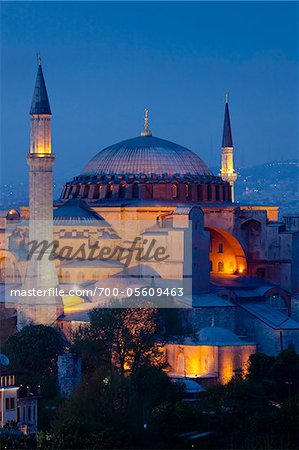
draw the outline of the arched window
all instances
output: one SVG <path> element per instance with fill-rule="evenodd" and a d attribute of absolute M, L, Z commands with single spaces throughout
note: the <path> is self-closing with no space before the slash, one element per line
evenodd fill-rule
<path fill-rule="evenodd" d="M 100 184 L 96 184 L 94 189 L 93 198 L 93 199 L 97 199 L 99 198 L 100 188 Z"/>
<path fill-rule="evenodd" d="M 70 187 L 69 185 L 69 190 L 67 195 L 67 199 L 68 197 L 69 199 L 72 194 L 73 190 L 73 185 L 71 185 Z"/>
<path fill-rule="evenodd" d="M 145 184 L 145 188 L 146 198 L 148 199 L 152 199 L 153 197 L 153 184 L 151 183 L 147 183 Z"/>
<path fill-rule="evenodd" d="M 223 194 L 222 192 L 223 198 L 223 200 L 226 201 L 227 200 L 226 195 L 226 187 L 224 183 L 222 186 Z"/>
<path fill-rule="evenodd" d="M 211 259 L 210 261 L 210 272 L 214 271 L 213 270 L 213 263 Z"/>
<path fill-rule="evenodd" d="M 68 190 L 68 185 L 65 185 L 62 192 L 61 197 L 62 199 L 65 198 L 67 190 Z"/>
<path fill-rule="evenodd" d="M 191 200 L 192 198 L 192 189 L 190 183 L 185 183 L 185 188 L 186 200 Z"/>
<path fill-rule="evenodd" d="M 119 198 L 125 198 L 126 191 L 126 187 L 125 183 L 121 183 L 119 186 Z"/>
<path fill-rule="evenodd" d="M 218 264 L 218 272 L 223 272 L 224 270 L 224 263 L 221 261 L 219 261 Z"/>
<path fill-rule="evenodd" d="M 139 184 L 136 182 L 133 183 L 132 196 L 133 198 L 138 199 L 139 197 Z"/>
<path fill-rule="evenodd" d="M 219 201 L 220 197 L 220 190 L 219 192 L 220 187 L 219 185 L 215 185 L 215 189 L 216 189 L 215 193 L 215 197 L 216 201 Z"/>
<path fill-rule="evenodd" d="M 112 197 L 113 187 L 113 183 L 108 183 L 106 189 L 105 199 L 106 198 L 110 198 Z"/>
<path fill-rule="evenodd" d="M 218 248 L 218 253 L 223 253 L 223 243 L 219 243 Z"/>
<path fill-rule="evenodd" d="M 87 198 L 89 194 L 90 186 L 88 183 L 84 188 L 83 194 L 82 198 Z"/>
<path fill-rule="evenodd" d="M 178 197 L 178 188 L 177 183 L 173 183 L 172 186 L 172 198 L 175 199 Z"/>
<path fill-rule="evenodd" d="M 202 186 L 203 185 L 199 184 L 197 186 L 197 197 L 199 202 L 202 201 Z"/>
<path fill-rule="evenodd" d="M 74 186 L 75 190 L 73 188 L 73 197 L 77 197 L 79 194 L 81 185 L 79 184 L 78 184 Z"/>
<path fill-rule="evenodd" d="M 211 184 L 207 184 L 207 200 L 210 201 L 212 200 L 212 188 Z"/>

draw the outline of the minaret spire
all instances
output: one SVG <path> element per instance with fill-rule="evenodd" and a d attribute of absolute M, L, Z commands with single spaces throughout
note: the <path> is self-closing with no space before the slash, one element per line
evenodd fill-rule
<path fill-rule="evenodd" d="M 42 69 L 42 62 L 41 57 L 42 56 L 38 55 L 38 69 L 33 96 L 30 110 L 30 114 L 44 114 L 51 115 L 51 110 L 49 101 L 46 87 Z"/>
<path fill-rule="evenodd" d="M 229 110 L 229 104 L 228 106 L 229 100 L 229 95 L 230 94 L 226 93 L 225 98 L 226 102 L 225 103 L 225 111 L 224 124 L 223 135 L 222 144 L 222 148 L 231 147 L 233 147 L 232 135 L 231 128 Z"/>
<path fill-rule="evenodd" d="M 152 134 L 149 128 L 149 112 L 147 108 L 144 111 L 144 128 L 142 132 L 140 133 L 142 137 L 143 136 L 152 136 Z"/>
<path fill-rule="evenodd" d="M 229 96 L 226 92 L 225 99 L 225 105 L 224 124 L 222 142 L 222 151 L 221 166 L 220 175 L 223 180 L 229 182 L 231 189 L 231 199 L 234 203 L 234 184 L 237 178 L 237 175 L 234 170 L 233 151 L 234 150 L 232 136 L 230 119 L 229 110 Z"/>
<path fill-rule="evenodd" d="M 49 244 L 53 241 L 53 176 L 52 171 L 56 155 L 52 153 L 51 144 L 51 111 L 41 64 L 41 60 L 39 56 L 37 74 L 30 114 L 30 150 L 26 157 L 29 168 L 29 242 L 36 242 L 37 248 L 43 242 Z M 30 322 L 36 323 L 51 324 L 63 313 L 62 301 L 59 296 L 51 295 L 50 289 L 55 289 L 58 285 L 56 267 L 50 256 L 50 249 L 48 246 L 41 257 L 37 249 L 29 257 L 23 286 L 26 291 L 33 289 L 41 289 L 45 294 L 41 297 L 23 297 L 18 309 L 18 329 Z"/>

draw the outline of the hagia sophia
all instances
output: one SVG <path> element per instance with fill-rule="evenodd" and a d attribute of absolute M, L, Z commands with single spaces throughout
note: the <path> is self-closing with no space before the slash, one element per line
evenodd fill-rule
<path fill-rule="evenodd" d="M 27 157 L 30 191 L 29 205 L 1 212 L 0 272 L 2 333 L 21 328 L 28 323 L 57 324 L 68 338 L 78 326 L 88 322 L 90 309 L 107 305 L 115 287 L 122 293 L 134 288 L 174 288 L 171 300 L 175 308 L 182 308 L 182 318 L 192 326 L 193 335 L 171 341 L 165 348 L 169 376 L 176 378 L 184 377 L 204 383 L 227 382 L 237 369 L 245 366 L 251 353 L 259 351 L 273 356 L 290 346 L 299 351 L 299 216 L 280 217 L 278 207 L 262 205 L 244 205 L 237 202 L 234 191 L 237 174 L 234 169 L 234 152 L 228 95 L 225 102 L 220 171 L 215 175 L 197 154 L 181 145 L 154 136 L 150 128 L 148 110 L 145 111 L 144 126 L 139 136 L 112 145 L 98 152 L 72 180 L 66 180 L 59 199 L 53 201 L 53 168 L 64 149 L 57 149 L 57 161 L 51 147 L 51 111 L 40 58 L 30 113 L 30 147 Z M 127 265 L 121 258 L 91 258 L 82 256 L 84 251 L 98 245 L 111 249 L 115 256 L 117 248 L 129 252 L 137 236 L 141 236 L 144 248 L 153 242 L 157 248 L 167 248 L 167 258 L 136 261 L 133 257 Z M 57 242 L 56 250 L 61 256 L 51 259 L 51 248 L 46 248 L 42 259 L 37 248 L 28 260 L 28 242 L 50 242 Z M 65 295 L 21 296 L 12 294 L 12 290 L 47 289 L 60 287 Z M 109 288 L 109 295 L 70 295 L 74 287 L 95 292 L 94 287 Z M 180 288 L 187 290 L 184 299 L 177 295 Z M 71 248 L 72 258 L 61 257 Z"/>

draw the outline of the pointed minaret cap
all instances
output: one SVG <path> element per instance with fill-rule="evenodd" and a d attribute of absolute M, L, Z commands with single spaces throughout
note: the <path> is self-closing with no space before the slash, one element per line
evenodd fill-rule
<path fill-rule="evenodd" d="M 39 54 L 38 59 L 38 68 L 33 97 L 30 112 L 31 115 L 36 114 L 42 114 L 51 115 L 51 110 L 50 106 L 47 92 L 41 64 L 41 57 Z"/>
<path fill-rule="evenodd" d="M 142 132 L 139 134 L 142 136 L 152 136 L 152 133 L 149 128 L 149 113 L 148 109 L 145 109 L 144 112 L 144 128 Z"/>
<path fill-rule="evenodd" d="M 223 131 L 222 148 L 229 147 L 233 147 L 232 135 L 231 128 L 230 120 L 228 103 L 229 97 L 228 92 L 225 96 L 226 101 L 225 108 L 224 127 Z"/>

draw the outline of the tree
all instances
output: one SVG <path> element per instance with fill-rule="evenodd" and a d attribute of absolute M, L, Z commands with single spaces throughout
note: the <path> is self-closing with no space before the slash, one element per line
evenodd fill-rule
<path fill-rule="evenodd" d="M 16 422 L 11 422 L 10 424 L 6 424 L 0 431 L 0 449 L 33 449 L 37 448 L 37 442 L 35 434 L 30 434 L 26 435 L 19 431 L 18 427 Z"/>
<path fill-rule="evenodd" d="M 33 374 L 37 373 L 46 376 L 53 375 L 56 371 L 56 363 L 58 354 L 62 353 L 66 343 L 61 332 L 60 332 L 58 328 L 42 325 L 28 325 L 16 334 L 10 336 L 3 346 L 3 352 L 8 355 L 10 362 L 12 368 L 19 371 L 24 371 Z"/>
<path fill-rule="evenodd" d="M 294 395 L 299 395 L 299 355 L 292 349 L 287 349 L 281 351 L 271 369 L 269 373 L 270 376 L 276 385 L 276 389 L 277 395 L 279 399 L 287 399 Z"/>
<path fill-rule="evenodd" d="M 126 374 L 134 373 L 141 365 L 151 364 L 161 366 L 165 360 L 161 351 L 161 343 L 158 344 L 156 335 L 157 329 L 157 310 L 153 308 L 116 308 L 114 309 L 95 309 L 90 312 L 90 324 L 79 329 L 74 336 L 74 348 L 76 352 L 82 355 L 84 366 L 87 371 L 91 371 L 104 366 L 108 375 L 112 377 L 115 370 L 122 378 Z"/>
<path fill-rule="evenodd" d="M 275 357 L 269 356 L 260 352 L 250 355 L 247 376 L 247 378 L 256 381 L 260 381 L 264 380 L 267 376 L 270 370 L 273 366 L 275 362 Z"/>

